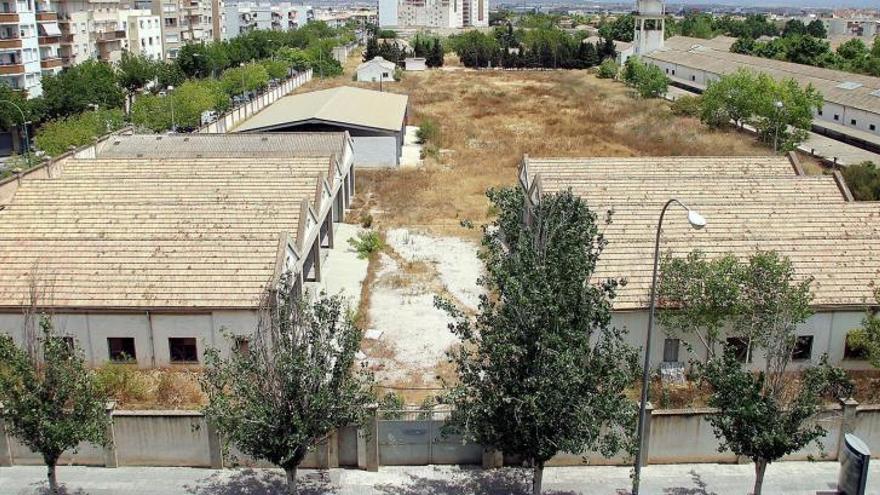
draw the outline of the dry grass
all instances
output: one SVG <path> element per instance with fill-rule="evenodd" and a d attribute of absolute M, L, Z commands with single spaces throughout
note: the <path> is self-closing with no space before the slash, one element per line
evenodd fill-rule
<path fill-rule="evenodd" d="M 737 133 L 707 130 L 697 119 L 674 117 L 665 101 L 635 99 L 622 84 L 598 79 L 586 71 L 444 71 L 406 74 L 400 83 L 386 85 L 386 90 L 410 94 L 412 112 L 410 126 L 429 119 L 440 125 L 439 152 L 438 158 L 428 158 L 422 168 L 390 171 L 359 171 L 358 195 L 369 195 L 356 217 L 369 211 L 381 226 L 399 226 L 461 236 L 476 236 L 478 231 L 461 229 L 459 223 L 464 218 L 476 224 L 483 223 L 492 216 L 484 193 L 488 187 L 514 185 L 517 168 L 524 153 L 533 156 L 649 156 L 678 155 L 767 155 L 771 152 L 751 138 Z M 322 87 L 333 85 L 335 81 L 320 81 Z"/>
<path fill-rule="evenodd" d="M 115 400 L 119 409 L 198 409 L 204 404 L 206 399 L 199 384 L 199 371 L 185 368 L 177 368 L 142 370 L 129 365 L 108 364 L 97 369 L 99 383 L 112 399 Z"/>

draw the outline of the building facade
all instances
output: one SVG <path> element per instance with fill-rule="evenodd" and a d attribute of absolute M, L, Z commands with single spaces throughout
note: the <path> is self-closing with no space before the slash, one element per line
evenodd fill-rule
<path fill-rule="evenodd" d="M 468 27 L 483 27 L 488 26 L 489 7 L 489 0 L 379 0 L 379 23 L 380 27 L 397 28 L 423 28 L 452 29 Z"/>
<path fill-rule="evenodd" d="M 40 56 L 42 51 L 47 54 L 47 62 L 53 61 L 57 54 L 57 38 L 46 36 L 39 36 L 38 14 L 48 26 L 54 13 L 51 9 L 51 5 L 47 2 L 38 5 L 32 0 L 4 0 L 0 6 L 0 81 L 4 82 L 14 89 L 26 91 L 29 97 L 39 96 L 42 92 L 40 80 L 43 69 Z M 44 47 L 41 51 L 40 41 L 44 41 Z M 49 66 L 45 70 L 52 71 L 54 67 Z"/>
<path fill-rule="evenodd" d="M 162 42 L 164 50 L 164 59 L 171 60 L 176 59 L 179 49 L 188 42 L 208 42 L 222 39 L 222 32 L 225 27 L 223 20 L 225 4 L 220 0 L 152 0 L 149 5 L 152 14 L 158 16 L 161 20 Z"/>

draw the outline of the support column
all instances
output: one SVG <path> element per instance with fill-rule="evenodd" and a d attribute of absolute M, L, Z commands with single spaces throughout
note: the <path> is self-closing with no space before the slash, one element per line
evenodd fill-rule
<path fill-rule="evenodd" d="M 366 471 L 377 472 L 379 465 L 378 408 L 376 404 L 369 406 L 370 413 L 366 423 L 357 431 L 357 447 L 358 467 Z"/>
<path fill-rule="evenodd" d="M 326 458 L 326 469 L 338 468 L 339 466 L 338 431 L 333 431 L 328 437 L 327 441 Z"/>
<path fill-rule="evenodd" d="M 104 447 L 104 451 L 105 467 L 110 468 L 114 468 L 118 467 L 118 462 L 115 441 L 115 431 L 113 419 L 113 411 L 115 407 L 115 402 L 107 403 L 106 412 L 108 419 L 107 434 L 106 443 Z"/>
<path fill-rule="evenodd" d="M 858 402 L 852 398 L 845 399 L 840 399 L 839 402 L 842 408 L 841 426 L 837 444 L 837 459 L 840 460 L 840 455 L 843 449 L 845 434 L 854 432 L 856 424 L 857 410 Z"/>
<path fill-rule="evenodd" d="M 654 406 L 649 401 L 646 405 L 646 412 L 644 428 L 644 434 L 640 448 L 640 460 L 643 467 L 649 465 L 651 428 Z"/>
<path fill-rule="evenodd" d="M 210 467 L 213 469 L 224 469 L 223 449 L 220 435 L 215 426 L 208 422 L 207 427 L 208 442 L 210 461 Z"/>
<path fill-rule="evenodd" d="M 6 428 L 5 420 L 0 416 L 0 467 L 8 467 L 12 466 L 12 460 L 13 462 L 11 451 L 10 440 Z"/>
<path fill-rule="evenodd" d="M 482 469 L 490 469 L 499 468 L 503 467 L 503 453 L 495 449 L 489 448 L 483 450 L 482 459 Z"/>

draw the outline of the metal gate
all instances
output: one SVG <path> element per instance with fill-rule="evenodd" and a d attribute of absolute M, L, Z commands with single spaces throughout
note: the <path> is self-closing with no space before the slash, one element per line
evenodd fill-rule
<path fill-rule="evenodd" d="M 444 432 L 443 427 L 446 421 L 442 418 L 447 417 L 448 411 L 409 410 L 403 411 L 383 410 L 378 413 L 378 433 L 379 465 L 418 465 L 441 464 L 480 464 L 482 460 L 482 446 L 464 442 L 460 435 Z"/>

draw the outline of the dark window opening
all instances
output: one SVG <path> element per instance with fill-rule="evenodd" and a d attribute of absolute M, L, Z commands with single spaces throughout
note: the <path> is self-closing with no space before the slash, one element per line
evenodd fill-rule
<path fill-rule="evenodd" d="M 752 361 L 752 353 L 749 352 L 749 346 L 747 340 L 739 337 L 731 337 L 726 339 L 727 349 L 728 352 L 733 352 L 737 360 L 744 363 Z"/>
<path fill-rule="evenodd" d="M 679 351 L 680 345 L 680 340 L 673 338 L 668 338 L 664 340 L 663 361 L 666 362 L 678 362 Z"/>
<path fill-rule="evenodd" d="M 675 75 L 675 69 L 672 70 L 672 75 Z"/>
<path fill-rule="evenodd" d="M 834 120 L 837 121 L 839 121 L 839 115 L 837 114 L 834 115 Z"/>
<path fill-rule="evenodd" d="M 694 75 L 691 76 L 692 81 L 695 81 L 696 80 L 696 76 Z"/>
<path fill-rule="evenodd" d="M 198 359 L 197 346 L 195 338 L 169 338 L 170 361 L 173 363 L 197 363 Z"/>
<path fill-rule="evenodd" d="M 241 355 L 248 355 L 250 352 L 249 345 L 250 339 L 245 336 L 236 336 L 234 339 L 234 352 Z"/>
<path fill-rule="evenodd" d="M 871 124 L 870 123 L 869 128 L 871 131 L 875 131 L 876 130 L 876 126 L 875 124 Z"/>
<path fill-rule="evenodd" d="M 823 115 L 823 111 L 822 110 L 818 110 L 817 112 L 819 116 L 822 116 Z"/>
<path fill-rule="evenodd" d="M 811 359 L 813 341 L 814 337 L 811 335 L 807 335 L 803 336 L 798 336 L 796 340 L 792 355 L 792 360 L 807 360 Z"/>
<path fill-rule="evenodd" d="M 859 345 L 854 343 L 851 335 L 847 335 L 845 342 L 844 353 L 844 359 L 859 360 L 863 360 L 867 359 L 868 355 L 867 349 L 863 345 Z"/>
<path fill-rule="evenodd" d="M 855 126 L 856 124 L 857 126 L 857 122 L 856 119 L 851 119 L 851 125 Z"/>
<path fill-rule="evenodd" d="M 130 337 L 123 338 L 108 338 L 109 357 L 111 361 L 125 363 L 136 362 L 137 358 L 135 344 L 135 339 Z"/>

